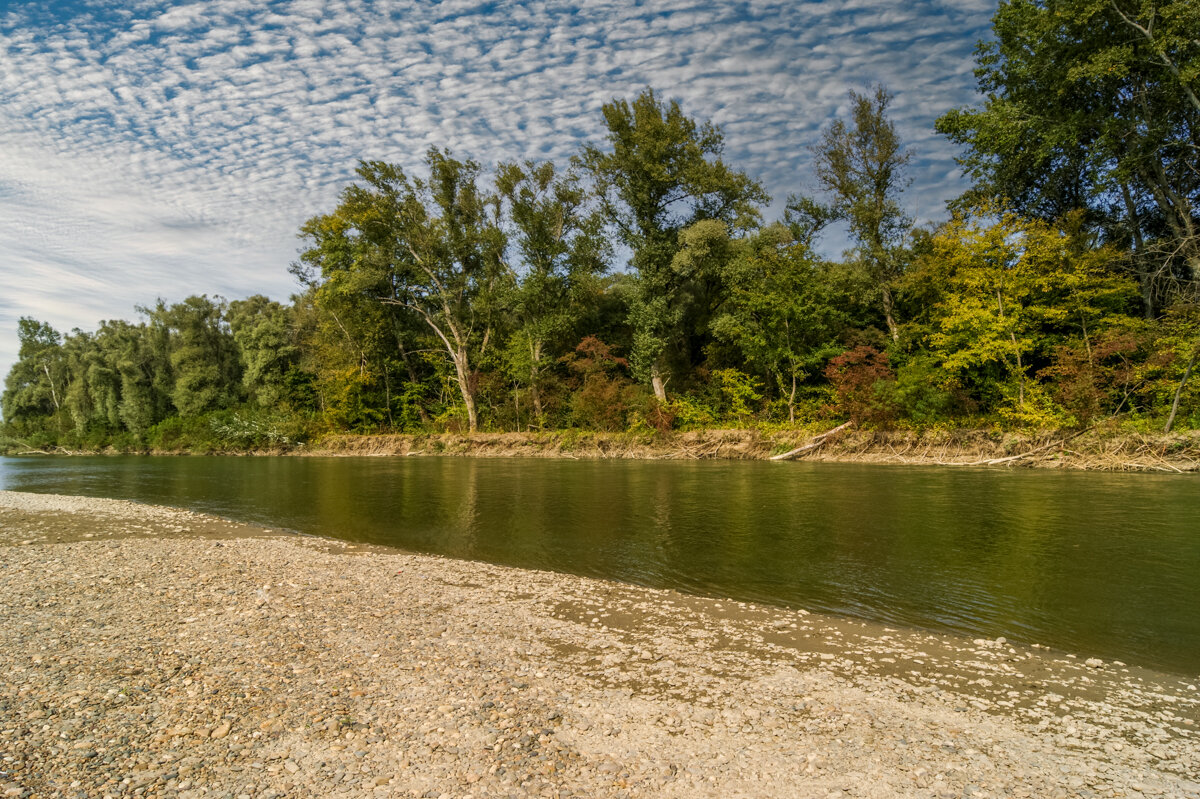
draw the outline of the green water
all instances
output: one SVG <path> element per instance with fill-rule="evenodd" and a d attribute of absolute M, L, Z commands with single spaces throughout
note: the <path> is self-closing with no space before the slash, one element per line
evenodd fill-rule
<path fill-rule="evenodd" d="M 1195 477 L 787 463 L 586 461 L 424 458 L 103 458 L 0 458 L 0 488 L 113 497 L 192 508 L 242 520 L 309 533 L 472 559 L 609 578 L 659 587 L 829 611 L 904 625 L 1022 641 L 1189 674 L 1200 672 L 1200 484 Z"/>

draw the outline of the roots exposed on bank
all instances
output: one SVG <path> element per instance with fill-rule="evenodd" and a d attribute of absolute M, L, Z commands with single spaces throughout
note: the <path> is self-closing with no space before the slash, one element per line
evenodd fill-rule
<path fill-rule="evenodd" d="M 541 457 L 574 459 L 743 460 L 796 460 L 981 467 L 1062 468 L 1108 471 L 1150 471 L 1180 473 L 1200 471 L 1200 433 L 1156 435 L 1090 429 L 1082 431 L 1027 433 L 1005 433 L 981 429 L 929 431 L 854 429 L 847 423 L 820 433 L 798 430 L 765 431 L 754 429 L 706 430 L 659 435 L 577 432 L 382 435 L 378 436 L 335 435 L 322 440 L 308 454 L 360 456 L 410 456 Z"/>

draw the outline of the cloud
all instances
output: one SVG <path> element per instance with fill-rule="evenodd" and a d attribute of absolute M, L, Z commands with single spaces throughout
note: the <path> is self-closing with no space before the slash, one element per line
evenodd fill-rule
<path fill-rule="evenodd" d="M 727 134 L 726 159 L 765 181 L 779 211 L 787 194 L 811 187 L 808 147 L 834 116 L 845 113 L 847 91 L 886 82 L 896 95 L 894 120 L 917 152 L 909 197 L 922 216 L 933 217 L 962 188 L 950 145 L 932 133 L 933 120 L 946 109 L 973 101 L 972 50 L 988 28 L 989 1 L 916 0 L 902 7 L 883 0 L 745 0 L 720 4 L 682 0 L 652 0 L 636 5 L 610 0 L 546 0 L 542 2 L 368 2 L 364 0 L 137 0 L 92 0 L 71 4 L 23 4 L 0 14 L 0 272 L 6 301 L 0 305 L 0 370 L 15 358 L 15 318 L 30 313 L 63 328 L 94 327 L 99 318 L 130 316 L 134 304 L 201 293 L 286 295 L 293 287 L 285 269 L 299 245 L 294 234 L 305 217 L 331 208 L 359 158 L 381 158 L 415 168 L 430 144 L 485 162 L 528 157 L 566 159 L 584 142 L 602 139 L 601 104 L 651 86 L 682 102 L 689 115 L 716 120 Z"/>

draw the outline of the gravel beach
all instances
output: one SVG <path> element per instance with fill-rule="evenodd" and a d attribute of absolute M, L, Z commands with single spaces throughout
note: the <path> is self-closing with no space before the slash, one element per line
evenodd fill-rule
<path fill-rule="evenodd" d="M 184 511 L 109 500 L 0 492 L 0 797 L 489 797 L 1200 797 L 1200 675 L 1167 674 L 999 640 L 971 639 L 590 579 L 411 554 L 265 530 Z"/>

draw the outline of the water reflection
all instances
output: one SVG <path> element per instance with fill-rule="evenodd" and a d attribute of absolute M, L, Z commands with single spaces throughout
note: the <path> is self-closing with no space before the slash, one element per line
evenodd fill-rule
<path fill-rule="evenodd" d="M 118 458 L 0 459 L 0 485 L 6 488 L 119 497 L 190 507 L 260 524 L 505 564 L 578 573 L 683 590 L 842 612 L 889 622 L 1030 641 L 1192 673 L 1200 670 L 1200 542 L 1194 520 L 1200 507 L 1195 480 L 1189 477 L 896 468 L 825 464 L 706 463 L 506 460 L 433 458 Z"/>

